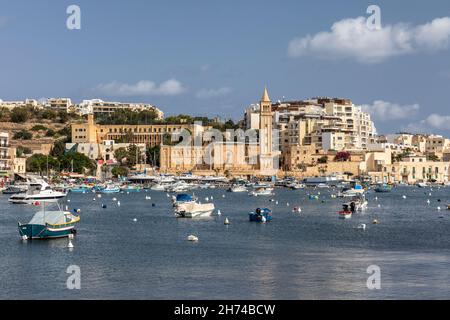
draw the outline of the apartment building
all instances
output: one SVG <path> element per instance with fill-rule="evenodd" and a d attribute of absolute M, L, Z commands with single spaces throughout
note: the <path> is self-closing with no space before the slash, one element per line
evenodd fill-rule
<path fill-rule="evenodd" d="M 0 179 L 4 179 L 6 177 L 10 175 L 11 168 L 10 163 L 11 165 L 10 147 L 9 142 L 9 134 L 4 132 L 0 132 Z"/>
<path fill-rule="evenodd" d="M 156 118 L 160 120 L 164 118 L 164 113 L 153 105 L 141 103 L 133 103 L 111 102 L 107 102 L 100 99 L 93 99 L 91 100 L 83 100 L 80 104 L 76 106 L 76 112 L 82 115 L 91 114 L 104 114 L 113 113 L 119 110 L 144 111 L 146 110 L 155 112 Z"/>
<path fill-rule="evenodd" d="M 45 105 L 45 107 L 56 111 L 60 111 L 69 112 L 69 108 L 71 108 L 72 104 L 72 102 L 70 98 L 52 98 L 48 99 Z"/>

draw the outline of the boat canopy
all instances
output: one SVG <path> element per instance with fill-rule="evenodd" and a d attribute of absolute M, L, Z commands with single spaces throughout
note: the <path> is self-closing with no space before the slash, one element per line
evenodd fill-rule
<path fill-rule="evenodd" d="M 176 197 L 176 201 L 185 202 L 192 201 L 194 200 L 192 196 L 187 194 L 178 194 Z"/>
<path fill-rule="evenodd" d="M 38 225 L 43 225 L 47 224 L 56 225 L 67 223 L 67 216 L 71 216 L 71 214 L 69 213 L 65 213 L 62 211 L 38 211 L 33 217 L 29 223 L 29 224 Z"/>

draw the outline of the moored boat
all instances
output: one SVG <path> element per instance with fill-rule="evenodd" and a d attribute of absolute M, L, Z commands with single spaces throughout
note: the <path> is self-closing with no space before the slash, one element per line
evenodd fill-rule
<path fill-rule="evenodd" d="M 250 212 L 249 215 L 249 221 L 252 222 L 267 222 L 272 220 L 272 212 L 270 209 L 266 208 L 258 208 L 254 211 L 256 212 Z"/>
<path fill-rule="evenodd" d="M 392 191 L 392 186 L 388 184 L 378 184 L 374 189 L 375 192 L 380 193 L 388 193 Z"/>
<path fill-rule="evenodd" d="M 56 201 L 59 199 L 64 198 L 68 193 L 56 191 L 51 188 L 50 185 L 43 180 L 37 180 L 34 182 L 30 182 L 28 187 L 28 191 L 25 193 L 16 194 L 10 197 L 9 202 L 16 204 L 28 204 L 45 201 L 47 202 Z"/>
<path fill-rule="evenodd" d="M 18 228 L 20 236 L 24 239 L 45 239 L 67 237 L 72 234 L 76 233 L 75 225 L 80 221 L 80 217 L 72 214 L 71 212 L 63 211 L 59 208 L 59 204 L 57 210 L 51 211 L 46 210 L 44 202 L 42 211 L 37 212 L 29 222 L 30 223 L 24 224 L 18 223 Z"/>
<path fill-rule="evenodd" d="M 176 207 L 175 212 L 179 218 L 191 218 L 210 217 L 213 212 L 215 208 L 214 204 L 212 203 L 208 203 L 202 204 L 194 201 L 192 202 L 188 202 L 182 203 Z"/>
<path fill-rule="evenodd" d="M 228 190 L 230 192 L 237 193 L 242 192 L 246 192 L 248 191 L 246 187 L 243 185 L 235 185 L 231 186 Z"/>

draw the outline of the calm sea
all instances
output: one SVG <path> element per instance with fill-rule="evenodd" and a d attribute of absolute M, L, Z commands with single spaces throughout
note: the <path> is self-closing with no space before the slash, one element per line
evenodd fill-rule
<path fill-rule="evenodd" d="M 429 197 L 430 189 L 400 187 L 387 194 L 368 193 L 369 207 L 366 212 L 355 214 L 350 220 L 341 220 L 336 216 L 344 200 L 331 198 L 331 190 L 296 190 L 277 189 L 274 197 L 250 197 L 246 194 L 229 193 L 222 189 L 198 190 L 194 192 L 201 200 L 209 196 L 223 215 L 204 220 L 175 219 L 167 193 L 153 191 L 128 194 L 104 195 L 93 202 L 94 194 L 69 194 L 67 204 L 70 209 L 81 208 L 81 219 L 72 251 L 67 248 L 67 239 L 44 241 L 22 242 L 17 230 L 17 221 L 28 222 L 37 207 L 8 204 L 6 195 L 0 195 L 0 299 L 271 299 L 450 299 L 450 211 L 445 210 L 450 199 L 450 188 L 435 188 Z M 248 212 L 258 207 L 268 207 L 273 210 L 274 220 L 266 225 L 248 222 Z M 81 273 L 81 290 L 67 290 L 67 268 L 72 265 L 80 266 Z M 366 269 L 372 265 L 379 266 L 381 273 L 381 290 L 369 290 L 366 283 L 369 276 Z M 186 238 L 193 233 L 200 238 L 198 243 L 187 242 Z M 307 195 L 319 193 L 321 200 L 310 200 Z M 367 223 L 367 228 L 364 232 L 356 227 L 361 223 Z M 296 205 L 302 208 L 301 214 L 291 212 Z M 232 222 L 228 227 L 223 224 L 225 216 Z M 112 200 L 114 196 L 122 203 L 120 207 Z M 379 225 L 372 224 L 373 219 L 379 219 Z M 270 202 L 271 198 L 279 202 Z"/>

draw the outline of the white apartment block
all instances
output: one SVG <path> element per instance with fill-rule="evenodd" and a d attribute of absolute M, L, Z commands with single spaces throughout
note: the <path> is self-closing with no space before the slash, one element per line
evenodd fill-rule
<path fill-rule="evenodd" d="M 140 103 L 132 103 L 110 102 L 106 102 L 100 99 L 92 99 L 90 100 L 83 100 L 80 104 L 76 106 L 76 112 L 82 115 L 91 114 L 99 114 L 112 113 L 116 111 L 126 109 L 134 111 L 143 111 L 147 110 L 155 112 L 157 116 L 157 119 L 164 119 L 164 113 L 153 105 Z"/>
<path fill-rule="evenodd" d="M 0 176 L 4 176 L 9 170 L 10 172 L 10 157 L 9 150 L 10 152 L 9 139 L 9 134 L 5 132 L 0 132 Z"/>

